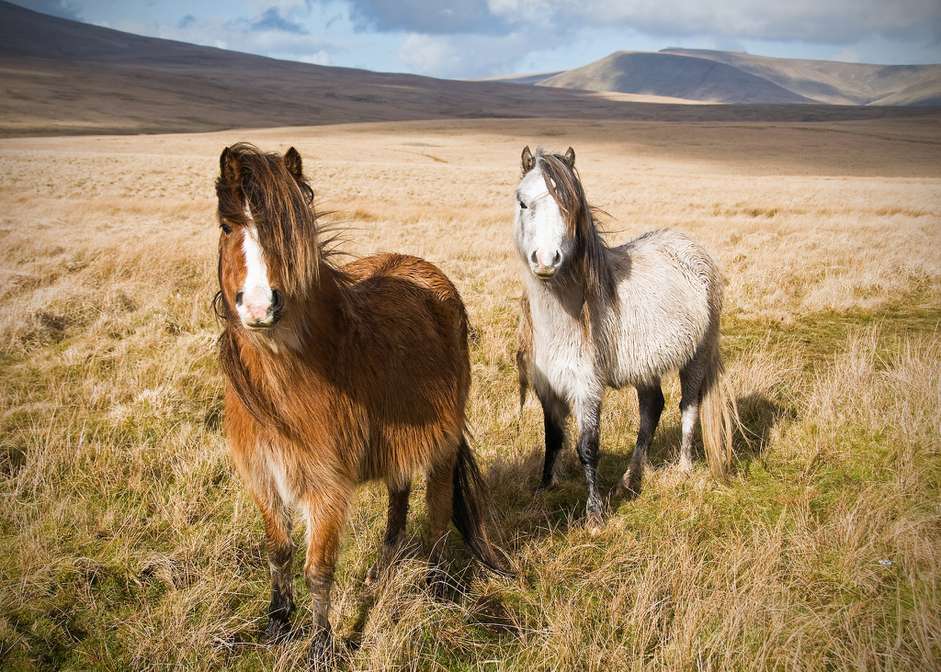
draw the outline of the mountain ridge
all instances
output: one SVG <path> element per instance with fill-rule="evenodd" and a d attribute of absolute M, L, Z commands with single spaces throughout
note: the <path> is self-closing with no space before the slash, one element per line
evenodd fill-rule
<path fill-rule="evenodd" d="M 656 52 L 618 51 L 588 64 L 541 78 L 529 76 L 524 83 L 538 86 L 576 90 L 645 94 L 724 104 L 759 103 L 782 104 L 800 104 L 933 106 L 941 103 L 941 65 L 883 65 L 807 59 L 794 59 L 762 56 L 739 52 L 670 47 Z M 512 76 L 500 81 L 522 81 Z"/>

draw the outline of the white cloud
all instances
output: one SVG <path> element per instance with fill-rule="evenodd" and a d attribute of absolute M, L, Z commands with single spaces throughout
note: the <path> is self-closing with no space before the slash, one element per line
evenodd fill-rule
<path fill-rule="evenodd" d="M 690 2 L 686 0 L 470 0 L 466 3 L 455 0 L 346 0 L 353 25 L 365 34 L 385 33 L 400 36 L 399 59 L 411 70 L 424 74 L 448 77 L 475 77 L 512 72 L 529 64 L 534 53 L 567 52 L 566 67 L 573 67 L 594 59 L 577 57 L 575 44 L 594 46 L 593 36 L 604 34 L 612 50 L 636 48 L 635 44 L 660 44 L 654 49 L 677 44 L 707 44 L 719 49 L 744 50 L 749 46 L 773 45 L 777 53 L 795 51 L 797 56 L 811 52 L 826 54 L 856 46 L 861 60 L 870 55 L 859 46 L 875 39 L 894 43 L 893 63 L 906 61 L 904 53 L 911 52 L 913 60 L 925 61 L 924 51 L 933 48 L 941 61 L 941 2 L 936 0 L 790 0 L 771 4 L 765 0 L 718 0 L 714 2 Z M 337 0 L 313 0 L 314 4 L 335 4 Z"/>
<path fill-rule="evenodd" d="M 328 51 L 322 49 L 317 52 L 312 54 L 303 54 L 291 57 L 294 60 L 319 65 L 329 66 L 334 64 L 333 58 Z"/>
<path fill-rule="evenodd" d="M 115 28 L 135 33 L 152 35 L 158 37 L 270 56 L 276 58 L 299 60 L 316 59 L 307 62 L 325 63 L 330 60 L 330 52 L 337 48 L 319 36 L 270 28 L 253 28 L 253 21 L 244 19 L 228 20 L 220 18 L 196 18 L 181 25 L 162 24 L 155 28 L 134 22 L 122 22 Z"/>
<path fill-rule="evenodd" d="M 489 9 L 496 16 L 508 22 L 551 21 L 558 26 L 610 27 L 613 23 L 651 34 L 674 35 L 708 35 L 767 40 L 799 40 L 807 42 L 848 43 L 872 35 L 907 36 L 922 39 L 941 40 L 941 4 L 936 0 L 793 0 L 785 2 L 768 2 L 764 0 L 726 0 L 719 2 L 690 2 L 683 0 L 488 0 Z"/>
<path fill-rule="evenodd" d="M 855 63 L 861 62 L 861 58 L 857 49 L 853 47 L 845 47 L 834 54 L 831 58 L 831 60 L 844 62 Z"/>
<path fill-rule="evenodd" d="M 524 56 L 533 50 L 534 45 L 527 36 L 517 33 L 501 36 L 479 35 L 460 35 L 434 36 L 415 33 L 406 36 L 399 51 L 399 58 L 417 73 L 442 77 L 480 77 L 497 73 L 511 73 Z"/>

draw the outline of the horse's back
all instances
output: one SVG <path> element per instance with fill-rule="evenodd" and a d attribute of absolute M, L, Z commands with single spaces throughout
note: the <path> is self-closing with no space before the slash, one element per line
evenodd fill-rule
<path fill-rule="evenodd" d="M 393 253 L 384 253 L 358 259 L 344 266 L 342 271 L 357 282 L 361 282 L 383 278 L 397 279 L 431 292 L 434 297 L 442 303 L 459 305 L 463 310 L 463 303 L 457 289 L 446 275 L 434 264 L 418 257 Z"/>
<path fill-rule="evenodd" d="M 658 281 L 664 289 L 672 288 L 674 297 L 691 300 L 695 303 L 702 299 L 716 300 L 721 298 L 720 274 L 712 258 L 704 248 L 685 234 L 671 229 L 659 229 L 645 233 L 623 245 L 611 250 L 617 267 L 623 272 L 617 275 L 626 276 L 630 283 L 640 282 L 645 285 Z"/>
<path fill-rule="evenodd" d="M 393 253 L 384 253 L 358 259 L 343 267 L 344 273 L 354 281 L 354 287 L 368 310 L 385 313 L 389 302 L 394 302 L 393 309 L 400 309 L 399 314 L 413 319 L 420 316 L 403 314 L 401 310 L 423 313 L 436 324 L 443 337 L 455 336 L 466 345 L 468 327 L 466 309 L 458 291 L 449 278 L 434 264 L 418 257 Z M 391 312 L 387 317 L 394 320 L 395 314 Z"/>
<path fill-rule="evenodd" d="M 622 245 L 611 250 L 618 257 L 631 257 L 656 263 L 659 270 L 667 266 L 674 266 L 700 283 L 707 285 L 714 282 L 718 275 L 716 265 L 706 250 L 697 242 L 682 232 L 673 229 L 665 228 L 646 232 Z"/>
<path fill-rule="evenodd" d="M 452 443 L 463 433 L 465 407 L 470 385 L 470 369 L 467 339 L 467 315 L 459 293 L 447 276 L 433 264 L 417 257 L 394 254 L 381 254 L 360 259 L 344 266 L 343 271 L 348 277 L 359 325 L 350 356 L 360 363 L 356 370 L 362 374 L 356 385 L 372 410 L 382 415 L 374 418 L 385 427 L 411 426 L 409 441 L 413 444 L 406 453 L 421 452 L 425 457 L 412 456 L 416 465 L 434 453 L 433 444 L 439 443 L 445 434 Z M 367 470 L 367 478 L 383 470 L 377 467 Z M 385 442 L 393 444 L 399 440 L 390 434 Z M 391 452 L 402 455 L 401 446 Z"/>

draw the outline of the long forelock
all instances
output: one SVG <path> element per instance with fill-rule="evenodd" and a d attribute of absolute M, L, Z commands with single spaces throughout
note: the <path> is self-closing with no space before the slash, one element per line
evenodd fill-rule
<path fill-rule="evenodd" d="M 561 156 L 554 154 L 546 154 L 537 149 L 536 161 L 550 194 L 562 212 L 571 231 L 575 233 L 578 222 L 583 213 L 588 211 L 588 204 L 576 172 L 565 164 Z"/>
<path fill-rule="evenodd" d="M 285 292 L 295 295 L 304 295 L 319 281 L 320 247 L 318 240 L 316 215 L 312 202 L 312 191 L 306 182 L 298 183 L 287 169 L 279 155 L 263 153 L 253 146 L 243 143 L 230 147 L 236 155 L 241 171 L 241 191 L 244 195 L 245 203 L 219 188 L 219 202 L 220 216 L 247 226 L 254 226 L 268 263 L 280 269 Z"/>
<path fill-rule="evenodd" d="M 612 299 L 615 289 L 615 282 L 606 258 L 607 247 L 601 231 L 596 223 L 594 214 L 597 210 L 589 204 L 576 169 L 568 165 L 562 155 L 549 153 L 537 149 L 536 162 L 541 170 L 548 190 L 565 217 L 570 232 L 575 238 L 580 265 L 579 272 L 587 292 L 604 300 Z"/>

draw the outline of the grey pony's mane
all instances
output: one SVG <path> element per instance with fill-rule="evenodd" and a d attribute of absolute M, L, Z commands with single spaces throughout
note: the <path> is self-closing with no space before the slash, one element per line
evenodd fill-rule
<path fill-rule="evenodd" d="M 543 174 L 548 190 L 565 216 L 568 227 L 576 242 L 574 271 L 584 292 L 586 305 L 600 301 L 613 307 L 615 303 L 616 281 L 609 265 L 608 248 L 604 240 L 601 229 L 597 226 L 595 216 L 598 211 L 589 204 L 576 169 L 567 163 L 564 156 L 537 149 L 535 159 Z"/>

